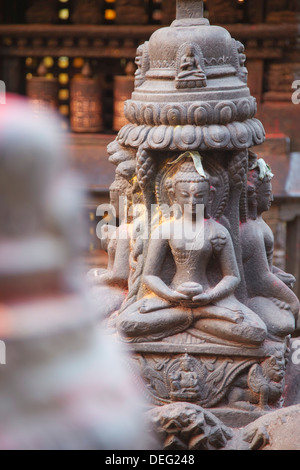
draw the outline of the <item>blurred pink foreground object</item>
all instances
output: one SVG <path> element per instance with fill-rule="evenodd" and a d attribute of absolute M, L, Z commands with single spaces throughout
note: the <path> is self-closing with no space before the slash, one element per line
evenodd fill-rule
<path fill-rule="evenodd" d="M 58 118 L 51 114 L 36 116 L 26 99 L 7 95 L 7 104 L 0 107 L 0 337 L 5 355 L 5 364 L 0 365 L 0 449 L 30 450 L 135 449 L 147 448 L 144 418 L 144 404 L 138 384 L 124 365 L 128 352 L 106 335 L 101 322 L 86 299 L 82 276 L 76 259 L 83 242 L 78 219 L 83 197 L 76 189 L 76 178 L 70 170 L 64 148 L 66 137 L 60 129 Z"/>

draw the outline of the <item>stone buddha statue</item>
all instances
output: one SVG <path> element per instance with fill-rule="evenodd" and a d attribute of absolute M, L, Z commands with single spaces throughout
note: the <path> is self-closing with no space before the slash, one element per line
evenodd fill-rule
<path fill-rule="evenodd" d="M 240 225 L 240 229 L 245 277 L 248 295 L 247 305 L 260 316 L 266 325 L 270 337 L 279 340 L 290 334 L 294 331 L 299 312 L 299 302 L 296 296 L 289 287 L 295 281 L 294 277 L 273 266 L 274 237 L 270 228 L 263 219 L 262 214 L 270 209 L 273 198 L 271 181 L 273 176 L 270 168 L 261 158 L 250 165 L 248 176 L 248 220 Z"/>
<path fill-rule="evenodd" d="M 185 332 L 197 339 L 226 344 L 241 344 L 260 345 L 266 337 L 266 328 L 262 320 L 253 312 L 234 297 L 235 290 L 239 284 L 240 278 L 231 237 L 227 229 L 210 217 L 209 209 L 214 193 L 209 176 L 204 170 L 200 161 L 195 167 L 195 160 L 188 158 L 175 160 L 172 178 L 166 179 L 164 191 L 168 193 L 170 201 L 176 205 L 175 215 L 167 220 L 162 220 L 151 233 L 143 275 L 145 294 L 120 314 L 117 323 L 119 332 L 134 342 L 160 340 L 179 333 Z M 209 275 L 209 267 L 212 260 L 218 263 L 219 280 L 212 282 Z M 163 267 L 170 264 L 170 259 L 173 266 L 172 276 L 163 274 Z M 197 225 L 200 207 L 204 208 L 203 224 Z"/>
<path fill-rule="evenodd" d="M 110 209 L 113 213 L 113 217 L 120 223 L 118 227 L 114 224 L 105 224 L 99 229 L 102 249 L 106 251 L 108 255 L 108 262 L 107 269 L 93 269 L 88 272 L 87 279 L 90 286 L 90 297 L 96 309 L 101 311 L 101 317 L 107 317 L 112 313 L 119 309 L 127 294 L 130 269 L 129 262 L 131 245 L 130 245 L 132 225 L 129 215 L 130 209 L 137 196 L 134 193 L 132 184 L 133 176 L 133 171 L 131 162 L 123 162 L 118 167 L 115 180 L 110 187 Z M 105 300 L 105 309 L 101 301 Z"/>

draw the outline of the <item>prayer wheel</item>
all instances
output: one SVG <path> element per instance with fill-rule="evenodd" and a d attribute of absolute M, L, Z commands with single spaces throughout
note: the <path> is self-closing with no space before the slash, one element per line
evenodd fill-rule
<path fill-rule="evenodd" d="M 98 80 L 97 78 L 92 76 L 92 73 L 88 62 L 83 67 L 81 75 L 73 78 L 71 82 L 70 95 L 71 100 L 70 103 L 70 115 L 71 131 L 79 133 L 93 133 L 100 132 L 103 126 L 101 93 Z"/>
<path fill-rule="evenodd" d="M 57 78 L 47 76 L 47 70 L 43 63 L 39 67 L 37 72 L 37 76 L 32 77 L 27 79 L 26 92 L 37 113 L 49 109 L 57 109 L 58 105 L 58 98 L 59 84 Z"/>
<path fill-rule="evenodd" d="M 118 132 L 122 127 L 128 123 L 128 121 L 125 117 L 124 112 L 124 102 L 130 99 L 133 91 L 134 91 L 134 74 L 135 68 L 132 62 L 129 62 L 126 67 L 125 71 L 127 75 L 119 76 L 115 76 L 114 89 L 114 116 L 113 129 Z"/>

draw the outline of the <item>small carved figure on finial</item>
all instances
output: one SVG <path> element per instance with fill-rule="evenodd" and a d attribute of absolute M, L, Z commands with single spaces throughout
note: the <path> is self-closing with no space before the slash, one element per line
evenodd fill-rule
<path fill-rule="evenodd" d="M 145 75 L 148 70 L 150 66 L 149 60 L 148 45 L 148 41 L 146 41 L 146 42 L 138 47 L 136 53 L 135 63 L 137 67 L 137 69 L 135 73 L 135 86 L 136 88 L 140 86 L 144 83 L 145 79 Z"/>
<path fill-rule="evenodd" d="M 245 50 L 245 46 L 239 41 L 237 41 L 233 39 L 237 53 L 238 57 L 238 67 L 239 71 L 238 74 L 241 80 L 245 83 L 247 83 L 248 79 L 248 70 L 245 65 L 246 59 Z"/>
<path fill-rule="evenodd" d="M 176 81 L 176 88 L 196 88 L 206 87 L 207 83 L 206 76 L 201 67 L 199 58 L 198 57 L 195 48 L 192 44 L 188 44 L 185 48 L 185 52 L 180 61 L 180 71 L 177 76 Z"/>

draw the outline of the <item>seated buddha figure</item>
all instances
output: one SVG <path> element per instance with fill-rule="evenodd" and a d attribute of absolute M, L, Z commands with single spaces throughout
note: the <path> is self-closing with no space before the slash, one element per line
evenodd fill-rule
<path fill-rule="evenodd" d="M 177 78 L 180 79 L 193 79 L 198 78 L 202 80 L 206 80 L 206 76 L 202 70 L 198 59 L 195 54 L 194 49 L 191 45 L 188 45 L 186 49 L 185 53 L 181 59 L 180 64 L 180 71 Z"/>
<path fill-rule="evenodd" d="M 271 181 L 273 176 L 270 168 L 262 158 L 250 165 L 248 176 L 248 217 L 246 222 L 240 224 L 240 231 L 242 246 L 243 262 L 248 299 L 247 306 L 257 313 L 267 326 L 268 334 L 272 339 L 281 339 L 295 331 L 295 325 L 299 312 L 299 302 L 296 296 L 290 288 L 295 281 L 294 277 L 273 266 L 274 237 L 270 228 L 263 219 L 262 214 L 270 209 L 273 198 Z"/>
<path fill-rule="evenodd" d="M 210 217 L 209 208 L 213 194 L 209 176 L 199 164 L 195 166 L 194 160 L 185 159 L 174 162 L 173 178 L 168 178 L 165 183 L 165 190 L 169 195 L 169 199 L 175 205 L 177 214 L 167 220 L 163 221 L 153 229 L 149 242 L 143 275 L 143 281 L 145 294 L 132 305 L 120 313 L 117 322 L 119 333 L 126 337 L 128 341 L 136 342 L 160 340 L 184 332 L 200 341 L 204 340 L 224 344 L 236 344 L 260 345 L 266 337 L 266 328 L 262 320 L 252 311 L 236 299 L 234 292 L 240 282 L 240 278 L 232 241 L 227 229 Z M 212 260 L 218 264 L 218 278 L 209 276 L 209 267 Z M 201 229 L 197 228 L 198 207 L 204 208 Z M 165 266 L 171 266 L 166 274 Z"/>
<path fill-rule="evenodd" d="M 117 220 L 119 220 L 119 226 L 111 225 L 102 225 L 101 230 L 101 248 L 107 252 L 108 264 L 106 269 L 91 269 L 87 274 L 87 280 L 89 287 L 89 297 L 95 310 L 104 318 L 119 309 L 126 296 L 128 287 L 130 246 L 130 223 L 127 217 L 128 207 L 132 202 L 132 184 L 125 178 L 117 175 L 115 180 L 110 187 L 110 205 Z"/>
<path fill-rule="evenodd" d="M 199 389 L 199 377 L 195 371 L 193 371 L 193 367 L 187 355 L 185 355 L 181 361 L 181 368 L 171 373 L 171 396 L 176 399 L 178 398 L 180 399 L 184 396 L 187 400 L 191 398 L 197 398 L 198 393 Z"/>

